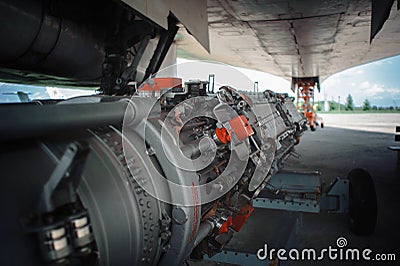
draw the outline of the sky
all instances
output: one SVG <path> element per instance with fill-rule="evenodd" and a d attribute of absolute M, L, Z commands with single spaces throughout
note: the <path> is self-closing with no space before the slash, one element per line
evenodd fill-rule
<path fill-rule="evenodd" d="M 332 96 L 337 103 L 339 95 L 341 98 L 342 103 L 350 93 L 356 106 L 361 106 L 367 98 L 372 105 L 390 107 L 388 106 L 400 107 L 400 56 L 393 57 L 354 67 L 333 75 L 321 83 L 321 93 L 315 97 L 322 101 L 325 95 L 328 100 L 332 100 Z"/>
<path fill-rule="evenodd" d="M 333 100 L 337 102 L 339 95 L 343 104 L 348 94 L 351 94 L 356 106 L 362 106 L 363 102 L 368 99 L 372 105 L 390 107 L 388 106 L 400 107 L 400 56 L 393 57 L 354 67 L 333 75 L 329 77 L 321 83 L 321 92 L 315 95 L 315 100 Z M 267 89 L 279 92 L 285 92 L 294 96 L 290 89 L 290 82 L 280 77 L 258 71 L 224 65 L 222 64 L 225 74 L 216 74 L 216 79 L 221 75 L 226 76 L 222 79 L 227 82 L 239 83 L 237 80 L 242 77 L 241 73 L 245 75 L 248 81 L 245 85 L 241 87 L 243 89 L 247 87 L 251 91 L 253 88 L 253 82 L 258 81 L 259 85 L 259 89 L 263 91 Z M 189 73 L 196 73 L 200 79 L 208 79 L 208 74 L 214 71 L 212 63 L 203 62 L 195 68 L 193 61 L 178 58 L 178 76 L 183 77 L 185 80 L 192 77 Z"/>

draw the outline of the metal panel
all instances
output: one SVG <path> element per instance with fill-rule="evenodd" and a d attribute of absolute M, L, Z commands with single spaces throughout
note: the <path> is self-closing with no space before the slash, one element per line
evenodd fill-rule
<path fill-rule="evenodd" d="M 336 178 L 326 193 L 321 195 L 321 186 L 320 177 L 314 177 L 310 175 L 289 173 L 287 174 L 276 174 L 280 177 L 274 182 L 270 182 L 270 185 L 289 197 L 282 198 L 275 198 L 275 196 L 268 195 L 268 193 L 260 193 L 265 196 L 253 200 L 253 206 L 257 208 L 281 210 L 300 212 L 317 213 L 324 211 L 332 213 L 344 213 L 348 211 L 349 205 L 349 181 L 346 179 L 342 179 Z M 276 177 L 274 176 L 271 181 Z"/>
<path fill-rule="evenodd" d="M 178 19 L 190 32 L 206 50 L 210 51 L 208 27 L 207 4 L 207 0 L 143 0 L 139 1 L 133 0 L 122 0 L 127 4 L 143 15 L 155 22 L 157 24 L 166 29 L 168 26 L 167 18 L 170 12 L 178 18 Z"/>
<path fill-rule="evenodd" d="M 319 203 L 314 200 L 303 200 L 300 202 L 289 202 L 282 200 L 277 200 L 265 198 L 258 198 L 254 200 L 253 201 L 253 206 L 257 208 L 271 209 L 302 212 L 317 213 L 321 212 L 320 211 L 320 207 Z"/>
<path fill-rule="evenodd" d="M 210 51 L 209 34 L 208 29 L 207 0 L 185 0 L 177 1 L 171 0 L 171 10 L 174 15 L 181 21 L 190 32 L 208 52 Z"/>
<path fill-rule="evenodd" d="M 300 192 L 316 193 L 318 194 L 320 193 L 321 181 L 319 176 L 313 176 L 305 174 L 291 173 L 286 173 L 282 172 L 284 173 L 279 173 L 272 177 L 269 183 L 272 187 L 279 188 L 281 191 Z"/>

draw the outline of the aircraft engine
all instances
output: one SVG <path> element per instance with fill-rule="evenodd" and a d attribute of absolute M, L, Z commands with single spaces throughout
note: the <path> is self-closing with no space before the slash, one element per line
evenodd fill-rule
<path fill-rule="evenodd" d="M 0 114 L 4 122 L 0 125 L 2 182 L 1 209 L 3 214 L 1 231 L 2 239 L 1 259 L 3 264 L 38 265 L 55 263 L 117 265 L 139 265 L 144 264 L 177 265 L 189 258 L 201 259 L 204 254 L 212 255 L 220 251 L 241 228 L 253 210 L 252 201 L 268 184 L 269 179 L 282 168 L 285 160 L 294 151 L 294 147 L 305 129 L 306 121 L 297 111 L 290 96 L 269 91 L 259 93 L 241 92 L 227 86 L 221 87 L 217 93 L 208 93 L 205 87 L 191 86 L 182 90 L 174 89 L 157 98 L 138 95 L 131 98 L 106 96 L 81 97 L 59 102 L 44 101 L 30 104 L 0 106 Z"/>

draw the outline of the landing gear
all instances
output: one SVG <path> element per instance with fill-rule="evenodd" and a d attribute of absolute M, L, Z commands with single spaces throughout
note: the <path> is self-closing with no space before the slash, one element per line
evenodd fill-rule
<path fill-rule="evenodd" d="M 314 92 L 316 88 L 320 92 L 319 77 L 295 78 L 294 76 L 292 79 L 292 89 L 297 95 L 297 109 L 307 118 L 309 127 L 311 131 L 316 131 L 318 124 L 318 118 L 314 109 Z"/>
<path fill-rule="evenodd" d="M 357 235 L 364 236 L 372 234 L 375 228 L 377 220 L 377 200 L 376 193 L 373 181 L 371 176 L 368 172 L 363 169 L 358 168 L 354 169 L 349 173 L 348 178 L 350 182 L 349 189 L 349 223 L 350 231 Z"/>

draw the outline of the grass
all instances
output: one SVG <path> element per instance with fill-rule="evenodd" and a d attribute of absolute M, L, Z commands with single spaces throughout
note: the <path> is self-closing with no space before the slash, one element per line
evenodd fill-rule
<path fill-rule="evenodd" d="M 366 111 L 362 110 L 362 107 L 355 107 L 355 110 L 351 111 L 347 111 L 345 110 L 345 106 L 344 104 L 340 104 L 341 111 L 338 111 L 338 104 L 335 102 L 328 101 L 330 106 L 336 109 L 327 112 L 321 111 L 316 110 L 317 113 L 338 114 L 358 114 L 367 113 L 365 114 L 372 113 L 399 113 L 400 115 L 400 109 L 398 106 L 397 109 L 395 107 L 391 107 L 394 109 L 384 108 L 386 109 L 372 109 L 372 106 L 371 109 Z M 317 106 L 322 108 L 324 106 L 324 102 L 322 101 L 316 101 L 313 106 Z"/>
<path fill-rule="evenodd" d="M 317 113 L 326 114 L 360 114 L 377 113 L 396 113 L 400 114 L 400 109 L 388 110 L 390 109 L 385 109 L 383 110 L 371 110 L 365 111 L 361 110 L 347 111 L 337 111 L 337 110 L 325 112 L 323 111 L 317 111 Z"/>

